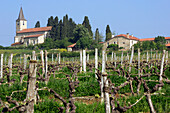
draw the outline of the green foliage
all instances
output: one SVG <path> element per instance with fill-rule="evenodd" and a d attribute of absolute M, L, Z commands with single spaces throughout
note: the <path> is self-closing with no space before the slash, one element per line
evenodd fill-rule
<path fill-rule="evenodd" d="M 87 28 L 89 33 L 92 38 L 93 35 L 93 31 L 92 33 L 91 26 L 89 20 L 87 16 L 86 17 L 85 15 L 84 20 L 82 24 L 85 28 Z"/>
<path fill-rule="evenodd" d="M 107 41 L 112 38 L 112 35 L 109 25 L 107 25 L 106 30 L 106 37 L 105 41 Z"/>
<path fill-rule="evenodd" d="M 78 25 L 77 26 L 74 30 L 73 32 L 75 37 L 74 40 L 75 43 L 76 41 L 76 48 L 82 49 L 89 48 L 90 48 L 92 41 L 92 39 L 89 34 L 88 29 L 83 26 L 83 25 L 80 24 Z"/>
<path fill-rule="evenodd" d="M 35 23 L 35 28 L 41 27 L 40 26 L 40 22 L 38 20 L 36 24 Z"/>
<path fill-rule="evenodd" d="M 118 45 L 116 44 L 110 44 L 108 47 L 109 50 L 112 51 L 118 51 Z"/>

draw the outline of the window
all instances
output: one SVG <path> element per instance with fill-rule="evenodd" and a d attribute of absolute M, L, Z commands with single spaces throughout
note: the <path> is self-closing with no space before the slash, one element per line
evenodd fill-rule
<path fill-rule="evenodd" d="M 116 42 L 113 43 L 116 44 Z"/>
<path fill-rule="evenodd" d="M 125 44 L 125 42 L 122 43 Z"/>
<path fill-rule="evenodd" d="M 107 46 L 109 46 L 109 42 L 108 41 Z"/>
<path fill-rule="evenodd" d="M 17 25 L 19 25 L 19 22 L 17 22 Z"/>
<path fill-rule="evenodd" d="M 24 22 L 23 20 L 23 24 L 24 26 Z"/>

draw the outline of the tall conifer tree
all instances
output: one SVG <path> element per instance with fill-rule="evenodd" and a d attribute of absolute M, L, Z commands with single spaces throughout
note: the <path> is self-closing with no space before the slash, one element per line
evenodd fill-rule
<path fill-rule="evenodd" d="M 35 28 L 41 27 L 40 26 L 40 22 L 38 20 L 36 24 L 35 23 Z"/>
<path fill-rule="evenodd" d="M 84 20 L 82 24 L 83 25 L 87 28 L 91 37 L 93 37 L 93 32 L 92 34 L 91 26 L 89 20 L 87 16 L 86 17 L 85 15 Z"/>
<path fill-rule="evenodd" d="M 99 31 L 97 27 L 95 34 L 95 43 L 99 43 Z"/>
<path fill-rule="evenodd" d="M 106 30 L 106 40 L 107 42 L 110 38 L 111 40 L 112 35 L 109 25 L 107 25 Z"/>

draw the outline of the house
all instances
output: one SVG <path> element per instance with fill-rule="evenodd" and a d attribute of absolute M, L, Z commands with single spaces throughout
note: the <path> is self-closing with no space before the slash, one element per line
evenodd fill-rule
<path fill-rule="evenodd" d="M 75 47 L 76 43 L 73 44 L 68 46 L 67 47 L 67 51 L 70 52 L 75 50 Z"/>
<path fill-rule="evenodd" d="M 19 15 L 17 20 L 16 21 L 16 36 L 14 38 L 14 43 L 10 45 L 15 47 L 18 46 L 26 46 L 31 45 L 40 44 L 44 43 L 45 40 L 52 28 L 51 26 L 45 27 L 33 28 L 29 28 L 28 30 L 27 25 L 27 21 L 24 16 L 23 12 L 22 7 L 21 7 Z"/>
<path fill-rule="evenodd" d="M 134 44 L 135 44 L 140 40 L 138 38 L 133 36 L 134 35 L 129 35 L 129 33 L 125 34 L 121 34 L 116 36 L 111 36 L 113 37 L 109 40 L 103 43 L 103 49 L 105 49 L 111 44 L 118 44 L 119 48 L 122 47 L 127 50 L 131 48 Z"/>

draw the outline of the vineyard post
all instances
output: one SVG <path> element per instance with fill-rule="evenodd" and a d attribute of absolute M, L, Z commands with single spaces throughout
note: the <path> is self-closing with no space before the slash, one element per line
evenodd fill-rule
<path fill-rule="evenodd" d="M 147 63 L 149 59 L 148 51 L 147 52 Z"/>
<path fill-rule="evenodd" d="M 123 52 L 122 50 L 121 59 L 121 67 L 123 63 Z"/>
<path fill-rule="evenodd" d="M 20 53 L 20 55 L 20 66 L 21 64 L 21 59 L 22 57 Z"/>
<path fill-rule="evenodd" d="M 168 51 L 166 51 L 166 65 L 168 62 Z"/>
<path fill-rule="evenodd" d="M 36 55 L 34 50 L 32 53 L 32 60 L 36 60 Z"/>
<path fill-rule="evenodd" d="M 156 51 L 156 61 L 158 58 L 158 51 Z"/>
<path fill-rule="evenodd" d="M 48 66 L 48 59 L 47 54 L 48 54 L 46 50 L 45 51 L 45 78 L 47 79 Z"/>
<path fill-rule="evenodd" d="M 95 48 L 95 78 L 98 78 L 96 72 L 97 74 L 98 64 L 98 50 L 99 49 Z"/>
<path fill-rule="evenodd" d="M 61 62 L 61 54 L 59 52 L 58 60 L 58 64 L 62 63 Z"/>
<path fill-rule="evenodd" d="M 106 72 L 105 71 L 106 61 L 106 57 L 105 54 L 106 56 L 105 51 L 104 49 L 102 52 L 102 73 Z M 104 100 L 104 96 L 103 87 L 104 85 L 103 76 L 101 76 L 101 102 L 102 104 Z"/>
<path fill-rule="evenodd" d="M 10 76 L 12 76 L 12 63 L 13 55 L 12 53 L 9 57 L 9 59 L 8 63 Z"/>
<path fill-rule="evenodd" d="M 151 50 L 150 58 L 152 61 L 152 47 Z"/>
<path fill-rule="evenodd" d="M 26 70 L 26 65 L 27 59 L 26 54 L 24 54 L 24 70 Z"/>
<path fill-rule="evenodd" d="M 113 62 L 113 52 L 112 50 L 111 62 Z"/>
<path fill-rule="evenodd" d="M 1 73 L 0 78 L 3 78 L 3 56 L 5 55 L 1 54 Z"/>
<path fill-rule="evenodd" d="M 132 46 L 131 56 L 129 66 L 130 64 L 129 69 L 129 74 L 131 71 L 131 67 L 133 58 L 134 50 L 134 46 Z"/>
<path fill-rule="evenodd" d="M 115 69 L 116 67 L 116 61 L 117 63 L 116 53 L 114 53 L 114 59 Z"/>
<path fill-rule="evenodd" d="M 41 54 L 41 58 L 42 68 L 42 74 L 43 72 L 42 76 L 45 72 L 44 63 L 44 53 L 42 49 L 40 53 Z"/>
<path fill-rule="evenodd" d="M 7 54 L 6 56 L 5 54 L 4 65 L 6 65 L 7 58 Z"/>
<path fill-rule="evenodd" d="M 35 60 L 30 60 L 29 68 L 28 79 L 28 84 L 27 89 L 28 87 L 27 92 L 26 99 L 32 102 L 28 103 L 27 107 L 26 108 L 26 113 L 34 113 L 34 103 L 36 103 L 36 92 L 37 94 L 36 89 L 36 77 L 37 65 L 37 61 Z M 32 101 L 33 100 L 35 101 Z"/>
<path fill-rule="evenodd" d="M 160 76 L 159 81 L 162 82 L 163 78 L 162 79 L 163 70 L 164 62 L 165 54 L 165 50 L 163 50 L 162 58 L 160 71 Z M 159 87 L 159 90 L 161 90 L 161 87 Z"/>
<path fill-rule="evenodd" d="M 80 72 L 82 72 L 82 50 L 80 50 Z"/>
<path fill-rule="evenodd" d="M 138 48 L 138 75 L 140 78 L 140 48 Z"/>
<path fill-rule="evenodd" d="M 129 55 L 127 51 L 127 61 L 129 61 Z"/>
<path fill-rule="evenodd" d="M 107 77 L 107 73 L 105 72 L 103 73 L 102 73 L 104 84 L 103 90 L 104 92 L 104 98 L 105 106 L 105 110 L 106 112 L 104 113 L 110 113 L 110 99 L 108 90 L 109 88 L 109 83 Z"/>
<path fill-rule="evenodd" d="M 159 54 L 159 59 L 160 61 L 161 52 Z"/>
<path fill-rule="evenodd" d="M 87 63 L 89 63 L 89 54 L 87 54 Z"/>
<path fill-rule="evenodd" d="M 53 63 L 54 54 L 52 52 L 52 65 Z"/>
<path fill-rule="evenodd" d="M 105 51 L 105 60 L 107 63 L 107 53 Z"/>
<path fill-rule="evenodd" d="M 86 50 L 83 50 L 83 71 L 86 72 Z"/>

